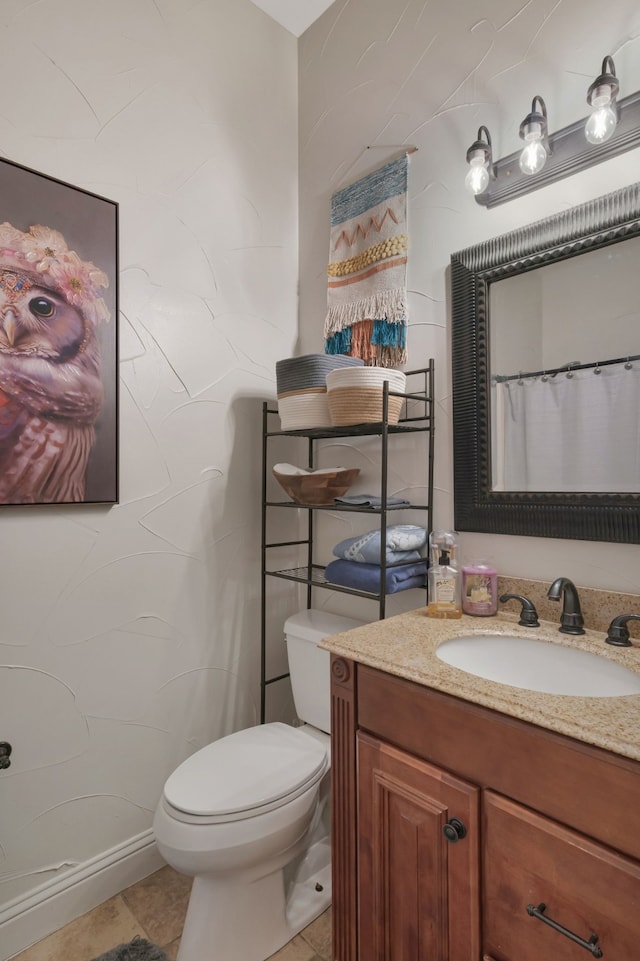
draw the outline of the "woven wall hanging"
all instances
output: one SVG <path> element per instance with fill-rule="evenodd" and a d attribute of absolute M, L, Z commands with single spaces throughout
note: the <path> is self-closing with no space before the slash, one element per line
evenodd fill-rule
<path fill-rule="evenodd" d="M 407 190 L 408 154 L 404 155 L 333 194 L 331 204 L 330 259 L 328 269 L 328 310 L 324 328 L 325 352 L 329 354 L 345 354 L 360 358 L 368 365 L 395 368 L 406 363 L 407 302 L 406 291 L 406 270 L 408 245 L 407 222 Z"/>

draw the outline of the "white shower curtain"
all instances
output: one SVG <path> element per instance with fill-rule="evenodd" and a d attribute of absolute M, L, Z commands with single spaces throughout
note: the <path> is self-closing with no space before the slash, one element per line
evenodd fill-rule
<path fill-rule="evenodd" d="M 493 392 L 495 423 L 492 447 L 494 490 L 554 492 L 640 492 L 640 361 L 626 369 L 624 363 L 601 367 L 599 374 L 592 368 L 546 377 L 532 377 L 497 383 Z"/>

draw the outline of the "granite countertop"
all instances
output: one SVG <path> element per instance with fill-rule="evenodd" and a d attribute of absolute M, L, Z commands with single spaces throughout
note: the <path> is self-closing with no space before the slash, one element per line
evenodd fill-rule
<path fill-rule="evenodd" d="M 510 634 L 583 649 L 616 662 L 640 675 L 640 647 L 618 648 L 605 644 L 605 634 L 587 629 L 585 635 L 576 637 L 559 633 L 557 623 L 541 621 L 538 628 L 520 627 L 516 615 L 501 613 L 494 617 L 473 617 L 466 615 L 453 620 L 429 618 L 425 607 L 325 638 L 319 646 L 333 653 L 463 699 L 631 758 L 640 761 L 640 694 L 612 697 L 580 697 L 536 692 L 486 680 L 449 665 L 438 658 L 435 652 L 440 643 L 450 638 L 471 634 Z"/>

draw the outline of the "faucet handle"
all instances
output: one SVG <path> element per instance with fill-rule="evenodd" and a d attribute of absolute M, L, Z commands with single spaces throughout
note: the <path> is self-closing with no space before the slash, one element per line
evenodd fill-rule
<path fill-rule="evenodd" d="M 505 603 L 510 599 L 518 600 L 522 605 L 520 614 L 519 625 L 536 627 L 540 626 L 536 609 L 532 601 L 528 598 L 522 595 L 516 594 L 502 594 L 499 599 L 501 603 Z"/>
<path fill-rule="evenodd" d="M 606 639 L 606 643 L 615 646 L 628 647 L 632 646 L 632 644 L 627 626 L 628 620 L 640 620 L 640 615 L 634 614 L 624 614 L 613 618 L 609 626 Z"/>

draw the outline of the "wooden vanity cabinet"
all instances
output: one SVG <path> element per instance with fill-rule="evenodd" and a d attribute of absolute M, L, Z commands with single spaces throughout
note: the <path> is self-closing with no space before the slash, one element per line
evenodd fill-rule
<path fill-rule="evenodd" d="M 479 830 L 479 790 L 474 786 L 364 733 L 357 734 L 358 792 L 359 957 L 377 961 L 469 961 L 478 957 L 479 945 L 478 850 Z M 446 824 L 453 840 L 448 842 L 442 832 Z"/>
<path fill-rule="evenodd" d="M 333 888 L 334 961 L 582 961 L 599 956 L 609 961 L 636 961 L 640 956 L 640 764 L 604 750 L 332 654 Z"/>
<path fill-rule="evenodd" d="M 556 961 L 577 961 L 581 958 L 599 957 L 632 961 L 640 956 L 640 862 L 628 858 L 557 822 L 547 818 L 488 790 L 484 795 L 483 848 L 484 949 L 496 961 L 539 961 L 546 958 Z M 559 924 L 566 930 L 563 935 L 543 918 Z"/>

